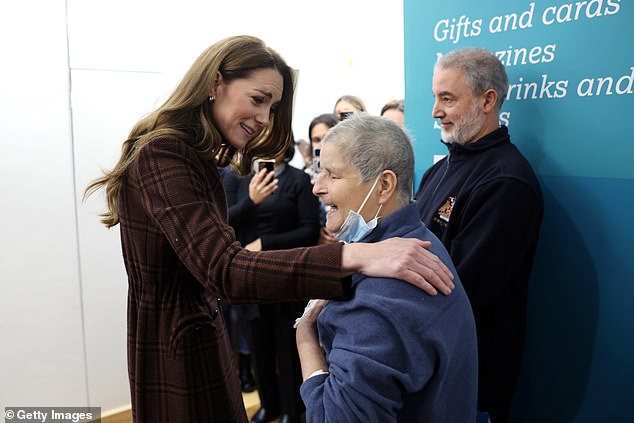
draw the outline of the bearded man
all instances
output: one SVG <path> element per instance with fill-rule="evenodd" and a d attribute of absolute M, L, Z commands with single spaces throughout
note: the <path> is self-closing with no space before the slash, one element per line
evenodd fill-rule
<path fill-rule="evenodd" d="M 483 49 L 469 48 L 453 51 L 441 57 L 435 65 L 432 88 L 435 99 L 432 115 L 441 124 L 441 138 L 450 153 L 423 174 L 416 196 L 420 214 L 424 223 L 445 245 L 457 270 L 473 308 L 477 328 L 479 369 L 478 409 L 489 414 L 492 423 L 507 422 L 520 371 L 525 334 L 527 288 L 543 215 L 543 200 L 539 183 L 529 163 L 511 142 L 507 126 L 499 126 L 498 115 L 508 91 L 508 78 L 504 67 L 492 53 Z"/>

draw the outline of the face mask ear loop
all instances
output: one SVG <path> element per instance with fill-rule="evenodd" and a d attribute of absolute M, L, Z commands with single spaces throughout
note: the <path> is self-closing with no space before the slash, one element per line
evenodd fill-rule
<path fill-rule="evenodd" d="M 360 214 L 363 208 L 370 197 L 379 180 L 379 179 L 381 175 L 380 173 L 376 178 L 373 185 L 372 186 L 361 205 L 358 210 L 356 214 Z"/>
<path fill-rule="evenodd" d="M 379 214 L 382 208 L 383 204 L 380 204 L 378 209 L 374 218 L 377 219 L 375 218 L 379 218 Z"/>

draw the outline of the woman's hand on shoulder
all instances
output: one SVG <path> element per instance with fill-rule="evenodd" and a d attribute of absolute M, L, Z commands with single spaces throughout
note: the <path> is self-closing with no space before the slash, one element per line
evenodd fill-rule
<path fill-rule="evenodd" d="M 453 275 L 447 266 L 435 255 L 427 250 L 432 243 L 411 238 L 390 238 L 376 243 L 355 243 L 344 245 L 342 253 L 342 267 L 344 271 L 350 271 L 362 273 L 368 276 L 381 277 L 389 277 L 404 280 L 422 289 L 431 295 L 436 295 L 438 291 L 446 295 L 450 294 L 454 288 Z"/>

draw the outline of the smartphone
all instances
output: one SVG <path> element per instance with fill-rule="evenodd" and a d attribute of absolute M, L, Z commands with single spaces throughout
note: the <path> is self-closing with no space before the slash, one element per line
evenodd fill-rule
<path fill-rule="evenodd" d="M 314 148 L 313 151 L 313 159 L 312 163 L 313 169 L 313 175 L 317 175 L 321 170 L 320 159 L 320 153 L 321 149 L 319 148 Z"/>
<path fill-rule="evenodd" d="M 273 172 L 274 170 L 275 159 L 260 159 L 256 161 L 257 171 L 259 173 L 262 169 L 266 169 L 267 173 L 269 172 Z"/>
<path fill-rule="evenodd" d="M 347 112 L 340 112 L 339 117 L 340 115 L 340 121 L 343 121 L 351 116 L 354 112 L 349 111 Z"/>

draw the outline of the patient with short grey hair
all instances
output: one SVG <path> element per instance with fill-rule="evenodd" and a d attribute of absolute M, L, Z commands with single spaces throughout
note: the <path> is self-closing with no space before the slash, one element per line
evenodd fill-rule
<path fill-rule="evenodd" d="M 476 414 L 477 374 L 477 349 L 474 319 L 468 299 L 458 277 L 454 278 L 455 288 L 450 296 L 431 296 L 405 282 L 387 278 L 376 278 L 355 274 L 352 281 L 352 298 L 348 301 L 312 301 L 298 322 L 296 337 L 304 381 L 300 392 L 307 409 L 306 422 L 474 422 Z M 342 242 L 377 242 L 390 237 L 415 238 L 432 243 L 430 249 L 456 274 L 450 257 L 440 241 L 421 222 L 416 205 L 411 199 L 414 170 L 414 154 L 409 137 L 398 125 L 390 120 L 365 114 L 355 114 L 329 131 L 321 145 L 321 170 L 312 190 L 328 208 L 326 228 Z"/>

